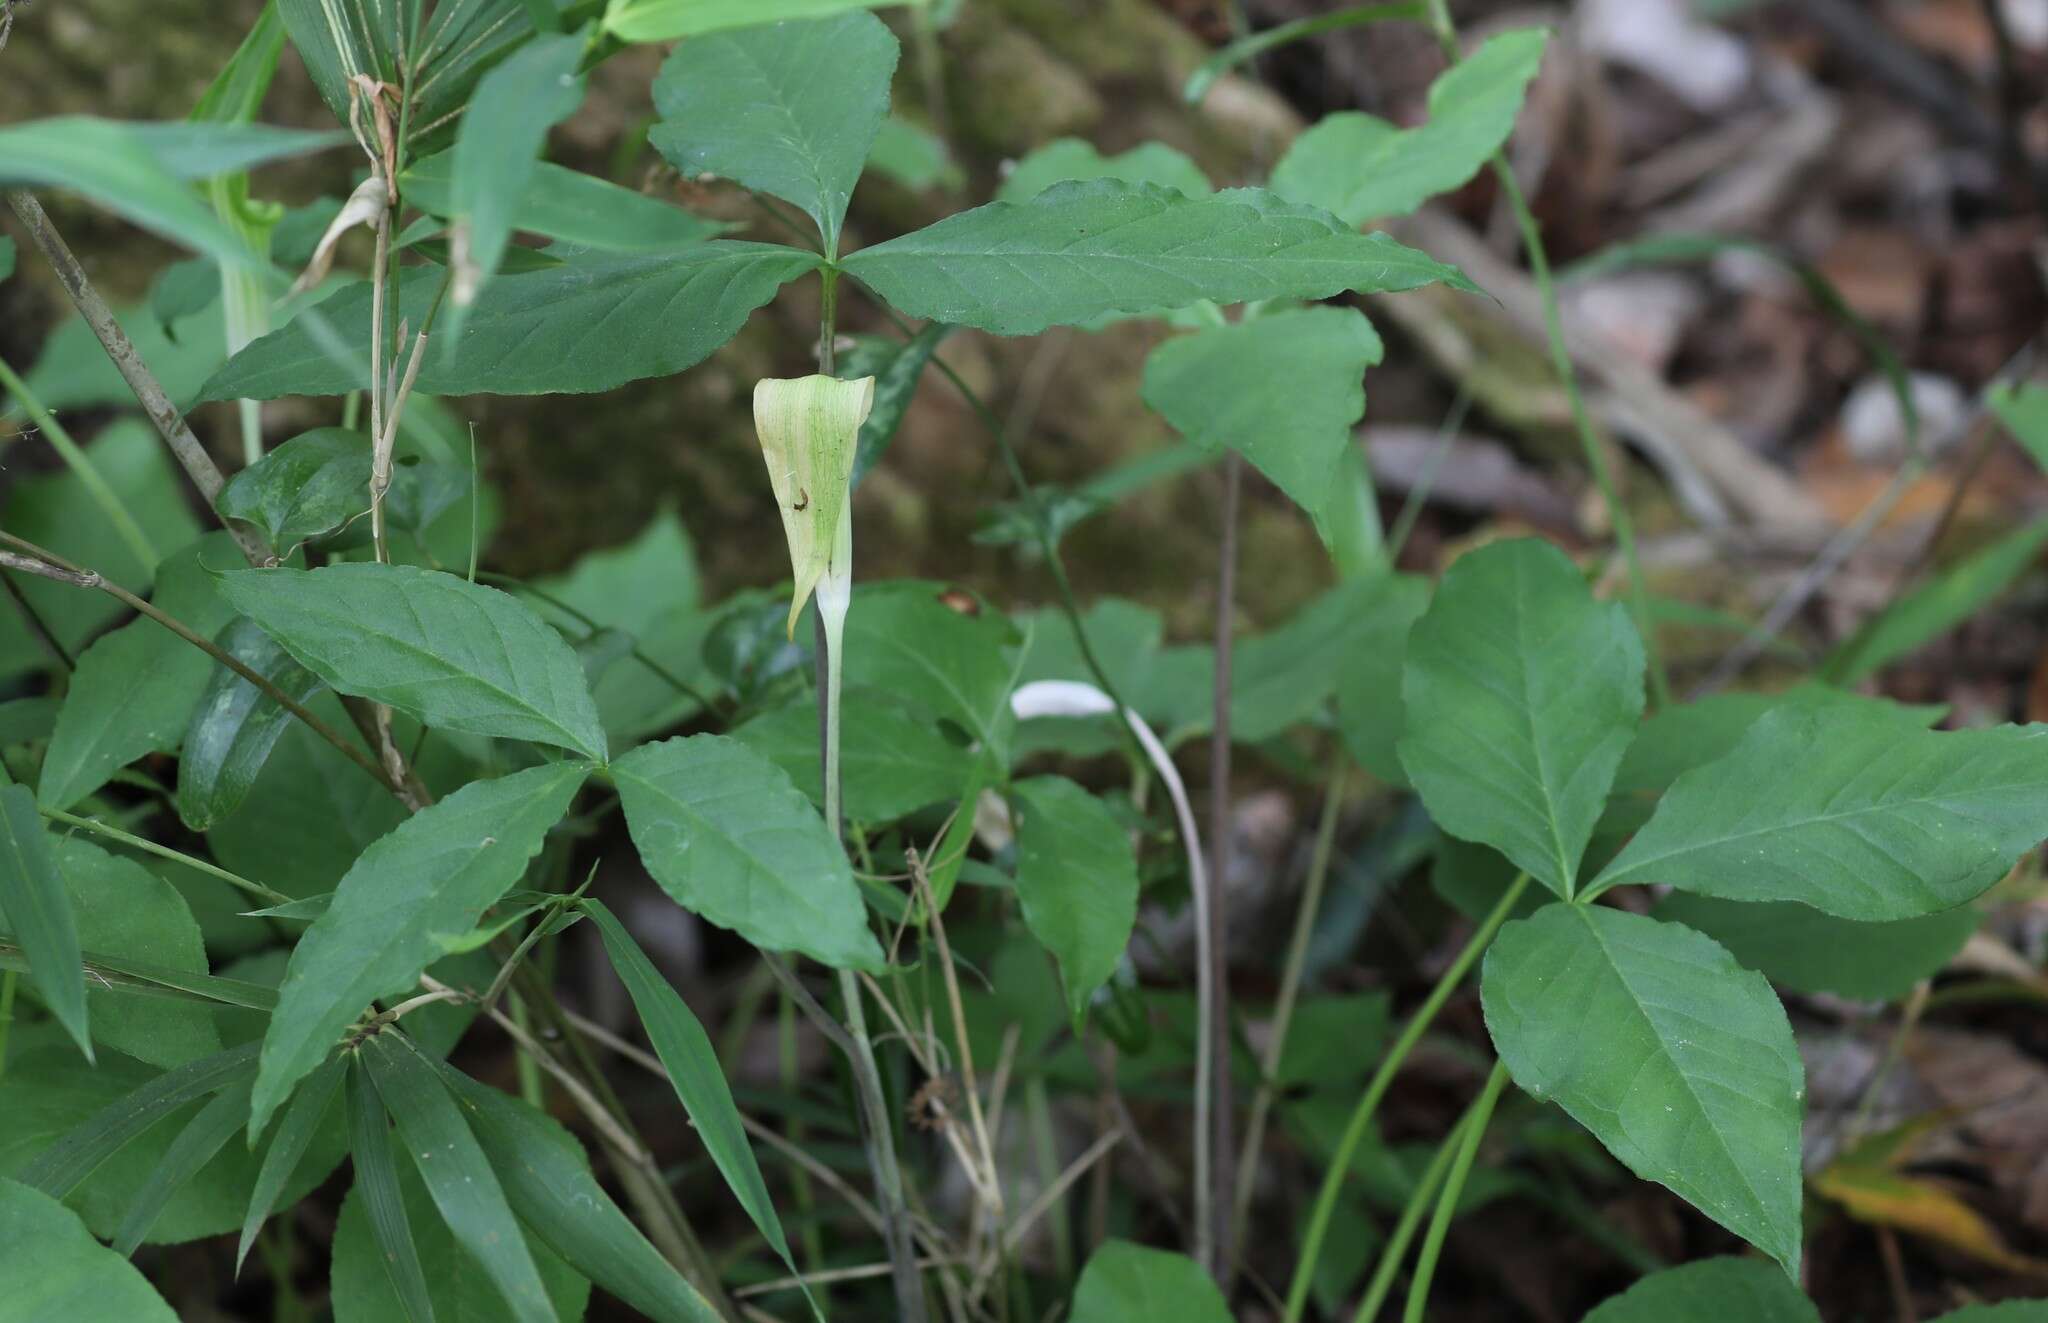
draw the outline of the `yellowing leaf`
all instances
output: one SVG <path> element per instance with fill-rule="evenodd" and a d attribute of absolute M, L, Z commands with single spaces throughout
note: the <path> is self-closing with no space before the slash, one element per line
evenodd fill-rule
<path fill-rule="evenodd" d="M 2019 1253 L 2009 1248 L 1989 1222 L 1949 1190 L 1932 1180 L 1899 1175 L 1882 1168 L 1841 1160 L 1813 1178 L 1816 1190 L 1840 1204 L 1856 1220 L 1930 1239 L 1978 1260 L 2012 1272 L 2048 1278 L 2048 1263 Z"/>
<path fill-rule="evenodd" d="M 783 522 L 792 565 L 794 592 L 788 622 L 790 634 L 810 594 L 839 555 L 850 574 L 851 541 L 846 509 L 859 432 L 873 405 L 875 380 L 872 376 L 849 382 L 821 374 L 797 379 L 763 379 L 755 385 L 754 408 L 757 432 Z"/>

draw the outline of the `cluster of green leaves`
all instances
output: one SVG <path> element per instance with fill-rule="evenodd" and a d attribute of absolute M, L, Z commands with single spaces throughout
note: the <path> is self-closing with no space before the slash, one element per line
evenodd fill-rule
<path fill-rule="evenodd" d="M 792 281 L 857 286 L 925 329 L 848 356 L 841 373 L 879 378 L 854 473 L 881 455 L 941 341 L 956 326 L 1009 336 L 1142 316 L 1172 326 L 1145 366 L 1142 396 L 1188 445 L 1069 503 L 1035 502 L 1019 516 L 1045 541 L 1119 493 L 1235 450 L 1316 522 L 1341 572 L 1336 586 L 1234 653 L 1232 737 L 1275 750 L 1306 726 L 1418 801 L 1465 868 L 1464 901 L 1523 871 L 1551 894 L 1503 927 L 1483 969 L 1487 1027 L 1516 1083 L 1572 1115 L 1618 1159 L 1798 1271 L 1802 1068 L 1772 986 L 1887 997 L 1943 965 L 1972 931 L 1970 903 L 2048 832 L 2048 728 L 1930 732 L 1929 715 L 1824 687 L 1720 697 L 1644 715 L 1644 640 L 1547 544 L 1506 542 L 1464 556 L 1437 586 L 1391 571 L 1353 432 L 1382 343 L 1362 312 L 1318 299 L 1468 281 L 1363 224 L 1468 181 L 1504 143 L 1544 47 L 1541 32 L 1502 32 L 1435 83 L 1423 126 L 1333 115 L 1294 143 L 1265 187 L 1217 191 L 1189 158 L 1155 143 L 1114 157 L 1066 140 L 1021 160 L 991 203 L 845 253 L 847 205 L 886 132 L 899 44 L 885 24 L 846 0 L 366 1 L 278 0 L 222 81 L 252 114 L 286 35 L 340 122 L 350 123 L 356 74 L 408 89 L 398 193 L 418 214 L 397 238 L 405 273 L 387 316 L 425 327 L 450 286 L 443 342 L 423 358 L 385 511 L 394 564 L 367 547 L 370 440 L 351 425 L 303 432 L 234 474 L 215 509 L 268 544 L 279 563 L 247 569 L 226 534 L 199 535 L 148 432 L 116 425 L 87 454 L 141 538 L 115 536 L 81 472 L 20 484 L 0 517 L 8 531 L 101 570 L 237 662 L 230 670 L 150 618 L 120 624 L 102 597 L 39 579 L 22 592 L 74 665 L 61 697 L 0 704 L 0 962 L 50 1016 L 15 1029 L 0 1085 L 0 1278 L 37 1264 L 27 1317 L 88 1295 L 140 1320 L 171 1312 L 123 1258 L 139 1245 L 238 1232 L 245 1257 L 265 1222 L 353 1156 L 331 1273 L 336 1318 L 579 1317 L 592 1283 L 658 1320 L 718 1317 L 599 1185 L 578 1143 L 534 1107 L 448 1067 L 444 1057 L 529 946 L 589 920 L 711 1162 L 772 1253 L 796 1263 L 711 1037 L 615 914 L 568 886 L 578 807 L 618 811 L 648 876 L 675 904 L 760 949 L 878 975 L 928 911 L 872 876 L 927 837 L 933 905 L 972 885 L 1015 919 L 981 948 L 989 983 L 963 995 L 979 1053 L 1017 1024 L 1025 1074 L 1089 1078 L 1055 1046 L 1062 1024 L 1118 1040 L 1131 1083 L 1178 1093 L 1195 1034 L 1177 1002 L 1158 1038 L 1130 1008 L 1142 814 L 1034 761 L 1119 747 L 1108 721 L 1017 717 L 1010 696 L 1030 680 L 1108 681 L 1175 746 L 1209 729 L 1214 650 L 1166 644 L 1158 615 L 1112 599 L 1076 619 L 961 609 L 928 582 L 863 585 L 842 648 L 844 811 L 873 857 L 857 874 L 820 805 L 814 658 L 761 593 L 700 603 L 687 535 L 672 513 L 558 580 L 504 592 L 452 571 L 487 534 L 491 510 L 439 395 L 595 392 L 701 363 Z M 248 230 L 190 186 L 345 139 L 205 116 L 176 126 L 51 119 L 0 131 L 0 185 L 69 187 L 202 254 L 123 319 L 180 404 L 349 394 L 368 384 L 373 282 L 331 281 L 230 354 L 231 281 L 271 279 Z M 652 145 L 685 174 L 715 174 L 810 219 L 814 248 L 720 238 L 727 228 L 541 157 L 549 128 L 577 110 L 589 65 L 618 43 L 682 37 L 655 80 Z M 1233 1060 L 1245 1084 L 1300 1088 L 1287 1120 L 1313 1141 L 1387 1026 L 1383 998 L 1309 997 L 1275 1079 Z M 1847 686 L 1968 615 L 2032 561 L 2047 523 L 2014 535 L 1885 613 L 1824 667 Z M 1077 1277 L 1072 1318 L 1229 1317 L 1223 1296 L 1189 1258 L 1110 1241 Z M 1813 1312 L 1782 1274 L 1719 1260 L 1655 1276 L 1594 1314 L 1601 1323 L 1682 1317 L 1680 1300 L 1794 1321 Z M 58 338 L 27 384 L 47 404 L 115 403 L 119 386 L 83 339 Z M 421 784 L 408 813 L 376 758 L 348 729 L 345 702 L 384 708 Z M 266 221 L 271 256 L 303 262 L 338 201 Z M 154 797 L 210 858 L 128 835 Z M 993 794 L 1015 839 L 986 859 L 966 857 L 977 810 Z M 47 666 L 35 637 L 0 619 L 0 677 Z M 1384 1150 L 1371 1197 L 1399 1208 L 1422 1166 Z M 1624 883 L 1671 888 L 1650 915 L 1593 901 Z M 272 902 L 250 914 L 223 883 Z"/>

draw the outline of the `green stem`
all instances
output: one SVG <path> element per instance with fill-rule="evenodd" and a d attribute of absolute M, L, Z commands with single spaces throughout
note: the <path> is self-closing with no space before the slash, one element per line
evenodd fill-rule
<path fill-rule="evenodd" d="M 137 521 L 72 437 L 4 360 L 0 360 L 0 385 L 20 403 L 35 425 L 39 428 L 123 541 L 137 558 L 146 573 L 153 577 L 161 557 Z"/>
<path fill-rule="evenodd" d="M 1353 1323 L 1373 1323 L 1391 1290 L 1408 1246 L 1421 1225 L 1423 1215 L 1429 1208 L 1468 1126 L 1471 1114 L 1469 1108 L 1440 1143 L 1434 1156 L 1411 1192 L 1393 1232 L 1383 1248 L 1376 1268 L 1354 1316 Z"/>
<path fill-rule="evenodd" d="M 1300 1323 L 1316 1264 L 1341 1187 L 1377 1108 L 1398 1069 L 1517 904 L 1530 879 L 1527 872 L 1519 874 L 1404 1027 L 1360 1097 L 1331 1161 L 1314 1208 L 1289 1290 L 1284 1317 L 1285 1323 Z"/>
<path fill-rule="evenodd" d="M 1419 1253 L 1404 1313 L 1404 1323 L 1422 1323 L 1434 1272 L 1461 1194 L 1490 1118 L 1509 1075 L 1504 1063 L 1496 1062 L 1479 1097 L 1465 1120 L 1456 1155 L 1437 1202 L 1436 1209 Z"/>
<path fill-rule="evenodd" d="M 58 810 L 39 808 L 39 813 L 53 821 L 96 834 L 130 847 L 176 863 L 213 877 L 272 904 L 286 903 L 296 898 L 263 884 L 249 880 L 215 865 L 93 819 Z"/>
<path fill-rule="evenodd" d="M 1251 1108 L 1240 1150 L 1232 1215 L 1232 1244 L 1239 1247 L 1232 1270 L 1241 1262 L 1244 1236 L 1263 1138 L 1275 1094 L 1274 1082 L 1283 1056 L 1306 959 L 1334 851 L 1334 840 L 1347 778 L 1346 752 L 1340 748 L 1334 755 L 1311 857 L 1283 967 L 1278 998 L 1274 1007 L 1269 1040 L 1261 1062 L 1262 1078 Z"/>
<path fill-rule="evenodd" d="M 1647 590 L 1631 515 L 1619 496 L 1607 455 L 1591 420 L 1565 338 L 1555 284 L 1539 226 L 1504 150 L 1494 154 L 1490 164 L 1515 217 L 1543 309 L 1546 335 L 1555 373 L 1565 390 L 1579 441 L 1607 510 L 1629 572 L 1631 612 L 1645 648 L 1653 705 L 1659 709 L 1669 704 L 1669 682 L 1652 627 Z M 1454 65 L 1463 57 L 1447 0 L 1429 0 L 1430 21 L 1447 58 Z"/>
<path fill-rule="evenodd" d="M 7 1062 L 7 1047 L 13 1016 L 13 1007 L 18 974 L 11 969 L 0 974 L 0 1078 L 4 1078 Z"/>

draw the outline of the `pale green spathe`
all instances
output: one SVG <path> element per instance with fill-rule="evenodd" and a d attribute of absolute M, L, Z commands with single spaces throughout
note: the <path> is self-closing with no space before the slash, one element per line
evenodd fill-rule
<path fill-rule="evenodd" d="M 873 405 L 875 380 L 872 376 L 849 382 L 821 374 L 795 379 L 764 379 L 756 384 L 754 399 L 755 424 L 789 546 L 795 588 L 787 625 L 791 636 L 804 604 L 829 569 L 850 574 L 851 541 L 846 509 L 859 432 Z"/>

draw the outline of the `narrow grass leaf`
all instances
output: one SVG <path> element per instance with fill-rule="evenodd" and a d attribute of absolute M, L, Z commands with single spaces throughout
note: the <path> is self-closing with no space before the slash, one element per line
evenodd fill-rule
<path fill-rule="evenodd" d="M 1650 820 L 1591 885 L 1597 890 L 1625 883 L 1664 883 L 1699 894 L 1746 901 L 1797 901 L 1845 919 L 1885 922 L 1938 912 L 1973 900 L 2048 834 L 2048 725 L 1933 733 L 1868 709 L 1779 709 L 1757 720 L 1729 755 L 1677 778 Z"/>
<path fill-rule="evenodd" d="M 256 622 L 301 663 L 339 691 L 390 705 L 435 728 L 556 745 L 603 762 L 607 743 L 580 664 L 563 638 L 514 597 L 451 574 L 400 565 L 344 562 L 308 572 L 281 568 L 233 572 L 223 580 L 231 604 Z"/>
<path fill-rule="evenodd" d="M 711 1041 L 694 1013 L 639 947 L 622 923 L 600 900 L 586 899 L 581 904 L 596 926 L 612 966 L 629 993 L 642 1024 L 690 1121 L 728 1186 L 770 1246 L 794 1273 L 796 1268 L 781 1225 Z"/>
<path fill-rule="evenodd" d="M 402 1198 L 385 1105 L 359 1057 L 348 1066 L 347 1110 L 356 1186 L 361 1193 L 387 1273 L 409 1323 L 432 1323 L 435 1317 Z"/>
<path fill-rule="evenodd" d="M 1555 1102 L 1593 1133 L 1629 1169 L 1674 1191 L 1706 1215 L 1773 1256 L 1796 1281 L 1801 1253 L 1800 1131 L 1805 1073 L 1783 1009 L 1762 976 L 1741 969 L 1723 948 L 1685 927 L 1601 906 L 1554 904 L 1502 927 L 1484 961 L 1482 997 L 1489 1033 L 1517 1085 L 1539 1100 Z"/>
<path fill-rule="evenodd" d="M 252 1041 L 162 1074 L 103 1107 L 68 1132 L 20 1171 L 18 1179 L 62 1200 L 107 1159 L 172 1112 L 195 1099 L 207 1096 L 251 1075 L 255 1070 L 259 1045 Z"/>
<path fill-rule="evenodd" d="M 115 1252 L 131 1256 L 158 1220 L 173 1195 L 194 1177 L 248 1121 L 249 1083 L 245 1080 L 236 1082 L 213 1097 L 190 1120 L 166 1149 L 162 1158 L 135 1197 L 112 1242 Z"/>
<path fill-rule="evenodd" d="M 265 1220 L 275 1211 L 286 1185 L 330 1111 L 348 1070 L 344 1058 L 334 1055 L 308 1077 L 290 1103 L 268 1147 L 253 1188 L 237 1245 L 236 1268 L 238 1273 Z"/>
<path fill-rule="evenodd" d="M 388 1031 L 365 1042 L 359 1054 L 442 1218 L 458 1244 L 481 1264 L 510 1310 L 510 1316 L 528 1323 L 552 1323 L 557 1317 L 523 1235 L 489 1163 L 436 1069 L 411 1045 Z"/>
<path fill-rule="evenodd" d="M 1435 821 L 1452 835 L 1494 846 L 1562 898 L 1573 895 L 1579 863 L 1644 706 L 1644 652 L 1624 606 L 1595 602 L 1578 570 L 1554 547 L 1539 540 L 1519 540 L 1486 546 L 1459 559 L 1446 574 L 1434 600 L 1409 633 L 1402 688 L 1407 732 L 1397 746 L 1401 763 Z"/>
<path fill-rule="evenodd" d="M 355 1017 L 375 1000 L 411 990 L 426 967 L 445 954 L 433 935 L 468 931 L 518 880 L 568 806 L 588 771 L 580 764 L 554 764 L 470 784 L 411 817 L 368 849 L 342 879 L 328 908 L 294 947 L 264 1044 L 251 1125 L 252 1143 L 301 1079 L 321 1062 Z"/>
<path fill-rule="evenodd" d="M 19 941 L 28 959 L 30 983 L 89 1060 L 93 1058 L 80 944 L 66 888 L 32 793 L 25 786 L 0 786 L 0 916 Z"/>

